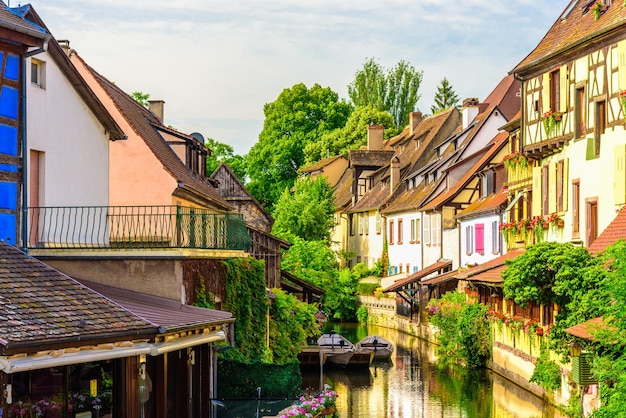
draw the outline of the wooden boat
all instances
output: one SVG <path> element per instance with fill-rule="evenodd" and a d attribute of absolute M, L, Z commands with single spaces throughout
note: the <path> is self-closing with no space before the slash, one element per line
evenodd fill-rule
<path fill-rule="evenodd" d="M 339 334 L 333 331 L 322 335 L 318 340 L 318 344 L 320 351 L 320 355 L 324 354 L 326 357 L 326 363 L 342 366 L 348 365 L 353 355 L 355 348 L 354 344 Z"/>
<path fill-rule="evenodd" d="M 367 336 L 357 343 L 355 347 L 355 351 L 360 352 L 371 352 L 373 355 L 373 360 L 389 360 L 393 352 L 394 347 L 392 343 L 385 339 L 379 336 Z"/>

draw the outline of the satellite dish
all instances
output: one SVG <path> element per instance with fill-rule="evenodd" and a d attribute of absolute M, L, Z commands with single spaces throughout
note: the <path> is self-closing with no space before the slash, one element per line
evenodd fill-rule
<path fill-rule="evenodd" d="M 203 144 L 205 143 L 205 139 L 204 139 L 203 135 L 197 132 L 194 132 L 189 135 L 193 137 Z"/>

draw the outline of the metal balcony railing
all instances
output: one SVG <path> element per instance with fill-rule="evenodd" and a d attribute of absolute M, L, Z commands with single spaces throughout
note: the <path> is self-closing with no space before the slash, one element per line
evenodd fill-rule
<path fill-rule="evenodd" d="M 248 250 L 252 243 L 242 215 L 238 214 L 215 213 L 205 209 L 177 206 L 85 206 L 83 207 L 32 207 L 28 208 L 29 220 L 29 248 L 81 249 L 131 249 L 154 248 L 183 248 L 233 250 Z"/>

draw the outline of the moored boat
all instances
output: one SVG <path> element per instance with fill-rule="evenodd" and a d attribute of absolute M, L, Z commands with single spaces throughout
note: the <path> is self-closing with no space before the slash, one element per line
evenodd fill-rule
<path fill-rule="evenodd" d="M 373 355 L 373 360 L 386 360 L 390 359 L 393 352 L 394 347 L 392 343 L 380 336 L 372 335 L 364 338 L 357 343 L 355 347 L 355 351 L 360 352 L 371 352 Z"/>
<path fill-rule="evenodd" d="M 341 366 L 345 366 L 348 365 L 354 353 L 355 347 L 353 343 L 352 343 L 344 337 L 331 330 L 331 332 L 327 334 L 323 334 L 318 340 L 318 344 L 320 353 L 325 355 L 327 364 L 333 364 Z"/>

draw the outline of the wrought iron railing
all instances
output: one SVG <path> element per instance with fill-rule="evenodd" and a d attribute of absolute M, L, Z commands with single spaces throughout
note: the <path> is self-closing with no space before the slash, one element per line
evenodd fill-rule
<path fill-rule="evenodd" d="M 241 214 L 217 213 L 204 209 L 179 206 L 86 206 L 82 207 L 32 207 L 28 208 L 29 218 L 29 248 L 83 249 L 172 248 L 247 250 L 251 245 L 251 239 Z"/>

